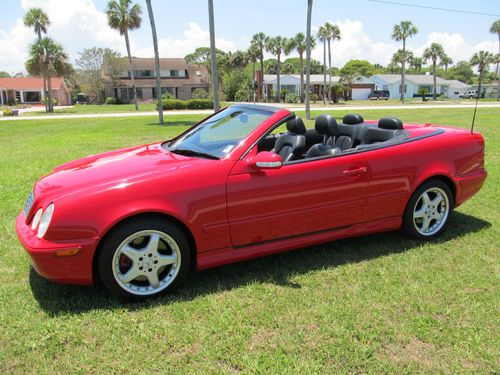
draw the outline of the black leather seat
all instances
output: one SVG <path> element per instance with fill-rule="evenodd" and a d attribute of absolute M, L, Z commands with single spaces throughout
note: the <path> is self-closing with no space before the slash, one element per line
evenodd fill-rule
<path fill-rule="evenodd" d="M 348 114 L 343 117 L 343 121 L 341 121 L 345 124 L 352 125 L 360 124 L 364 122 L 364 118 L 361 115 L 357 114 Z"/>
<path fill-rule="evenodd" d="M 315 124 L 315 129 L 317 133 L 323 135 L 323 143 L 316 144 L 311 147 L 306 153 L 305 158 L 310 158 L 324 156 L 329 156 L 341 153 L 341 150 L 333 145 L 335 141 L 335 136 L 338 135 L 338 126 L 336 120 L 332 116 L 328 115 L 321 115 L 316 118 Z"/>
<path fill-rule="evenodd" d="M 306 139 L 304 135 L 306 132 L 306 128 L 301 118 L 297 117 L 286 122 L 286 127 L 289 133 L 281 134 L 277 137 L 274 147 L 271 151 L 279 155 L 284 162 L 300 159 L 302 155 L 306 143 Z"/>
<path fill-rule="evenodd" d="M 401 143 L 409 138 L 409 136 L 406 130 L 404 130 L 402 122 L 398 119 L 393 117 L 385 117 L 380 119 L 377 127 L 370 127 L 366 129 L 362 136 L 361 143 L 356 149 L 361 150 L 370 148 L 374 145 L 378 146 L 382 143 L 386 145 Z"/>

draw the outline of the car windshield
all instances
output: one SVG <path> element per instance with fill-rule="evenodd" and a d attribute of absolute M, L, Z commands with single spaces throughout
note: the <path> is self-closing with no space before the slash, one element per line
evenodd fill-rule
<path fill-rule="evenodd" d="M 168 144 L 168 150 L 175 153 L 193 156 L 215 159 L 220 159 L 230 152 L 250 133 L 260 124 L 265 120 L 271 116 L 274 112 L 257 109 L 252 109 L 243 107 L 235 106 L 226 109 L 209 118 L 181 137 Z"/>

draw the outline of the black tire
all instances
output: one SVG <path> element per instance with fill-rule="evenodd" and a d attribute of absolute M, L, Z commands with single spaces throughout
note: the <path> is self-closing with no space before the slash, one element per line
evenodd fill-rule
<path fill-rule="evenodd" d="M 454 206 L 454 197 L 448 185 L 442 181 L 437 179 L 431 179 L 420 185 L 412 195 L 404 211 L 402 229 L 404 233 L 414 238 L 427 240 L 432 239 L 440 235 L 445 229 Z M 442 203 L 436 204 L 430 203 L 424 207 L 424 192 L 429 197 L 437 201 L 439 194 L 443 199 Z M 443 215 L 441 221 L 435 218 L 442 214 Z M 425 232 L 426 222 L 429 230 L 427 233 Z M 419 216 L 423 214 L 423 218 Z"/>
<path fill-rule="evenodd" d="M 145 217 L 125 222 L 112 230 L 101 243 L 97 261 L 97 269 L 101 281 L 108 290 L 116 296 L 126 299 L 140 300 L 158 296 L 175 289 L 180 285 L 190 269 L 191 261 L 191 251 L 189 242 L 183 230 L 173 223 L 152 217 Z M 128 283 L 120 279 L 134 268 L 134 273 L 142 273 Z M 150 280 L 149 276 L 155 274 L 161 284 L 156 288 Z M 133 257 L 129 257 L 122 252 L 126 245 L 132 248 Z M 173 264 L 161 265 L 166 259 L 177 259 Z M 122 261 L 131 265 L 122 273 Z M 153 238 L 157 238 L 156 254 L 153 249 Z M 136 241 L 140 241 L 139 247 L 134 248 Z M 130 237 L 134 239 L 126 242 Z"/>

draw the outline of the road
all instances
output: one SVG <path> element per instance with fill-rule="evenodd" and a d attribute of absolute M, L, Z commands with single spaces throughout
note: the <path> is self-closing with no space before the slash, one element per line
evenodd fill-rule
<path fill-rule="evenodd" d="M 469 104 L 437 104 L 417 105 L 413 104 L 409 105 L 384 105 L 362 106 L 340 106 L 318 107 L 311 107 L 311 112 L 326 111 L 351 111 L 376 110 L 395 110 L 399 109 L 410 110 L 415 110 L 439 108 L 474 108 L 474 103 Z M 157 116 L 157 111 L 151 111 L 149 112 L 135 112 L 113 113 L 81 114 L 59 114 L 32 116 L 6 117 L 0 116 L 0 121 L 36 120 L 40 121 L 54 119 L 71 119 L 94 118 L 136 117 Z M 187 115 L 207 115 L 214 112 L 211 110 L 173 110 L 171 111 L 164 111 L 164 116 Z M 500 103 L 480 103 L 477 108 L 500 108 Z M 281 107 L 286 108 L 292 111 L 304 111 L 303 107 L 279 105 Z M 274 104 L 262 104 L 260 105 L 278 106 Z"/>

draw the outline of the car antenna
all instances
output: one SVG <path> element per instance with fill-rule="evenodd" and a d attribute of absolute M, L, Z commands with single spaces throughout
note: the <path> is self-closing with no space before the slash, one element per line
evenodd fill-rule
<path fill-rule="evenodd" d="M 480 94 L 478 93 L 475 104 L 473 115 L 471 126 L 471 134 L 473 133 L 475 121 L 477 108 L 478 104 L 479 96 Z"/>

